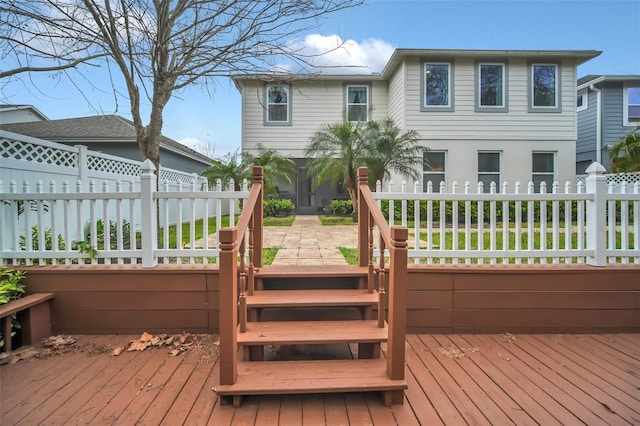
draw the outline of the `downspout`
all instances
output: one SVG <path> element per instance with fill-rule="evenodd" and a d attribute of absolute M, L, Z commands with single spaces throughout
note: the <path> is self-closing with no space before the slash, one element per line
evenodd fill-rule
<path fill-rule="evenodd" d="M 596 162 L 602 165 L 602 118 L 601 95 L 601 89 L 596 87 L 593 84 L 589 86 L 590 90 L 596 92 L 596 115 L 597 113 L 596 122 Z"/>

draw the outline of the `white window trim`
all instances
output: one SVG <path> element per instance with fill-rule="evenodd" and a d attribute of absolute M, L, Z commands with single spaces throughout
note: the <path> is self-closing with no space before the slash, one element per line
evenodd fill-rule
<path fill-rule="evenodd" d="M 448 183 L 448 179 L 447 175 L 448 165 L 448 151 L 444 150 L 428 150 L 429 153 L 444 153 L 444 171 L 440 172 L 441 171 L 426 171 L 423 164 L 422 173 L 422 179 L 421 186 L 424 190 L 426 183 L 430 180 L 426 178 L 429 175 L 434 175 L 443 176 L 443 181 L 447 187 Z M 439 187 L 437 188 L 433 187 L 432 192 L 439 192 Z"/>
<path fill-rule="evenodd" d="M 507 68 L 505 62 L 479 62 L 477 65 L 477 98 L 476 107 L 480 110 L 496 110 L 505 111 L 507 108 Z M 481 67 L 484 65 L 489 65 L 494 66 L 499 65 L 502 69 L 502 105 L 481 105 L 482 94 L 482 90 Z"/>
<path fill-rule="evenodd" d="M 289 84 L 265 84 L 265 107 L 264 124 L 267 125 L 276 125 L 274 126 L 282 125 L 286 126 L 291 124 L 291 107 L 292 103 L 291 94 L 291 88 Z M 287 87 L 287 121 L 275 121 L 269 120 L 269 109 L 270 105 L 269 98 L 269 87 Z M 272 104 L 275 105 L 283 105 L 281 104 Z"/>
<path fill-rule="evenodd" d="M 553 151 L 532 151 L 532 161 L 535 154 L 553 154 L 553 171 L 552 184 L 557 181 L 557 165 L 558 167 L 557 160 L 557 152 Z M 532 182 L 534 181 L 533 177 L 537 175 L 545 175 L 545 176 L 549 174 L 549 172 L 538 172 L 534 171 L 532 166 Z M 546 193 L 552 193 L 552 187 L 546 187 Z M 539 193 L 541 188 L 534 188 L 534 193 Z"/>
<path fill-rule="evenodd" d="M 583 102 L 582 106 L 577 106 L 577 112 L 583 111 L 587 109 L 588 109 L 588 92 L 587 88 L 577 92 L 576 101 L 576 106 L 577 104 L 577 98 L 581 96 L 582 96 L 583 100 Z"/>
<path fill-rule="evenodd" d="M 366 109 L 366 116 L 364 122 L 368 122 L 370 119 L 369 115 L 370 111 L 370 105 L 371 93 L 370 86 L 365 84 L 349 84 L 345 86 L 345 100 L 347 116 L 348 117 L 349 105 L 362 105 L 362 103 L 358 104 L 353 104 L 349 102 L 349 88 L 365 88 L 367 96 Z"/>
<path fill-rule="evenodd" d="M 561 97 L 561 67 L 559 63 L 547 62 L 531 62 L 529 65 L 529 86 L 528 90 L 529 96 L 529 112 L 561 112 L 561 107 L 560 103 Z M 535 98 L 534 97 L 534 66 L 552 66 L 556 68 L 555 77 L 555 106 L 538 106 L 534 105 Z"/>
<path fill-rule="evenodd" d="M 432 61 L 427 59 L 422 61 L 421 62 L 421 75 L 420 86 L 421 90 L 420 99 L 420 110 L 424 112 L 429 111 L 454 111 L 454 60 L 444 60 Z M 425 69 L 426 65 L 447 65 L 448 69 L 447 79 L 448 77 L 448 103 L 445 105 L 427 105 L 426 100 L 427 74 Z"/>
<path fill-rule="evenodd" d="M 625 83 L 623 86 L 623 126 L 634 127 L 640 125 L 640 122 L 633 121 L 629 121 L 628 108 L 629 107 L 628 90 L 629 88 L 640 87 L 640 84 L 633 84 Z"/>
<path fill-rule="evenodd" d="M 480 154 L 498 154 L 499 162 L 499 172 L 481 172 L 477 166 L 476 173 L 476 178 L 479 184 L 480 181 L 479 176 L 480 174 L 487 175 L 498 175 L 498 180 L 496 184 L 496 193 L 501 193 L 501 187 L 503 180 L 502 181 L 503 169 L 503 160 L 502 162 L 503 155 L 502 151 L 477 151 L 477 155 L 476 159 L 477 161 Z M 490 193 L 490 186 L 488 187 L 485 186 L 483 189 L 485 193 Z M 478 163 L 476 160 L 476 164 Z"/>

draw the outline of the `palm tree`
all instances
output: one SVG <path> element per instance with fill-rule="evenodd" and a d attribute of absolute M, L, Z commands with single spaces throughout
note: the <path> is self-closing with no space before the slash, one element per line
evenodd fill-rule
<path fill-rule="evenodd" d="M 216 184 L 216 180 L 219 179 L 223 182 L 223 188 L 226 188 L 226 186 L 230 180 L 234 180 L 234 188 L 236 191 L 240 191 L 242 180 L 250 178 L 249 169 L 247 162 L 241 159 L 237 149 L 234 153 L 230 153 L 218 159 L 212 160 L 212 165 L 200 174 L 208 180 L 210 187 L 212 187 Z"/>
<path fill-rule="evenodd" d="M 368 122 L 364 134 L 364 138 L 366 142 L 366 163 L 369 169 L 371 183 L 388 178 L 393 171 L 418 179 L 420 175 L 418 166 L 423 163 L 423 155 L 426 149 L 419 145 L 419 134 L 414 130 L 402 131 L 390 117 L 382 120 Z"/>
<path fill-rule="evenodd" d="M 640 171 L 640 126 L 639 126 L 608 149 L 612 162 L 612 168 L 614 172 L 631 172 Z"/>
<path fill-rule="evenodd" d="M 311 159 L 308 170 L 309 175 L 315 176 L 312 186 L 316 188 L 323 182 L 330 179 L 333 184 L 342 181 L 347 190 L 354 207 L 354 213 L 357 205 L 357 171 L 358 167 L 365 165 L 365 145 L 360 124 L 351 122 L 346 119 L 340 123 L 330 125 L 326 124 L 313 134 L 306 152 L 306 156 Z"/>
<path fill-rule="evenodd" d="M 261 144 L 256 145 L 257 155 L 246 153 L 244 155 L 246 165 L 262 166 L 264 171 L 265 189 L 266 194 L 277 195 L 277 184 L 278 180 L 285 182 L 288 186 L 292 183 L 292 179 L 296 174 L 295 162 L 289 158 L 281 156 L 276 150 L 266 148 Z"/>

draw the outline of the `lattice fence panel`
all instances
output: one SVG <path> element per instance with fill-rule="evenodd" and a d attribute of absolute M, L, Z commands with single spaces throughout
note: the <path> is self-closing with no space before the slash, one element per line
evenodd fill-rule
<path fill-rule="evenodd" d="M 89 155 L 88 158 L 88 169 L 91 170 L 106 173 L 137 177 L 141 175 L 141 167 L 137 164 L 118 161 L 111 159 L 103 158 Z"/>
<path fill-rule="evenodd" d="M 0 156 L 6 158 L 13 158 L 15 159 L 65 167 L 77 167 L 78 159 L 78 154 L 76 153 L 46 146 L 33 144 L 6 138 L 0 139 Z"/>

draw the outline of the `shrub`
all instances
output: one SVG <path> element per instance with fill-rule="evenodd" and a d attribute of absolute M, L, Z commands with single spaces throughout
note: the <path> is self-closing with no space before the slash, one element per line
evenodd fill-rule
<path fill-rule="evenodd" d="M 25 293 L 25 286 L 21 282 L 27 272 L 19 270 L 11 270 L 0 264 L 0 305 L 5 304 L 18 299 Z M 13 314 L 11 319 L 10 332 L 10 336 L 5 336 L 1 334 L 3 330 L 0 330 L 0 347 L 4 347 L 4 338 L 10 338 L 16 334 L 15 329 L 21 329 L 16 314 Z"/>
<path fill-rule="evenodd" d="M 269 200 L 265 200 L 263 210 L 265 217 L 283 217 L 288 216 L 294 213 L 295 207 L 294 203 L 289 199 L 273 199 Z"/>
<path fill-rule="evenodd" d="M 332 214 L 340 216 L 345 216 L 350 215 L 353 211 L 353 206 L 351 200 L 341 200 L 335 199 L 330 202 L 329 208 Z"/>

